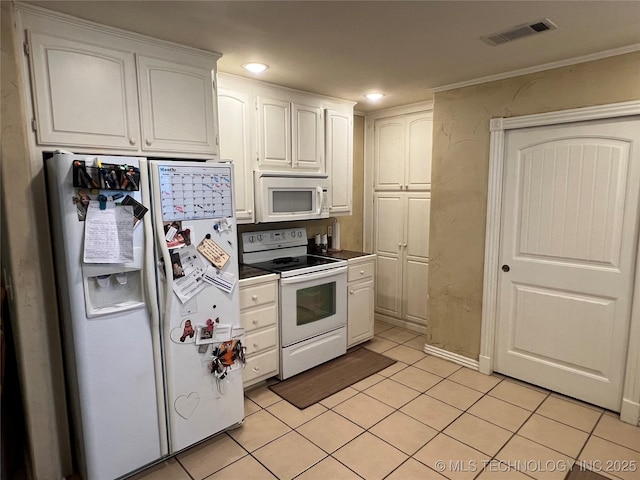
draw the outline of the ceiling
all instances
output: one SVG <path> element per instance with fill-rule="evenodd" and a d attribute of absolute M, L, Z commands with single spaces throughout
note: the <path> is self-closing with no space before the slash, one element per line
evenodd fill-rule
<path fill-rule="evenodd" d="M 357 111 L 365 112 L 432 99 L 432 89 L 522 70 L 602 53 L 606 55 L 640 49 L 640 1 L 410 1 L 92 1 L 26 1 L 31 3 L 86 19 L 186 45 L 220 53 L 219 71 L 258 78 L 272 83 L 355 101 Z M 498 46 L 488 46 L 478 38 L 497 33 L 521 24 L 534 22 L 549 18 L 558 28 Z M 258 77 L 243 71 L 241 64 L 252 61 L 266 62 L 271 68 Z M 369 103 L 362 95 L 372 91 L 382 91 L 387 95 L 378 103 Z"/>

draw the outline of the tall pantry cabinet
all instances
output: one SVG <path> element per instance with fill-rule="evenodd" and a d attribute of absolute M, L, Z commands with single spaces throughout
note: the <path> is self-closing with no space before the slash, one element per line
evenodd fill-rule
<path fill-rule="evenodd" d="M 385 116 L 378 113 L 373 121 L 372 147 L 373 153 L 373 193 L 372 234 L 373 252 L 377 254 L 375 311 L 378 318 L 419 331 L 425 331 L 427 318 L 427 285 L 429 262 L 429 227 L 431 178 L 432 110 L 423 110 Z"/>

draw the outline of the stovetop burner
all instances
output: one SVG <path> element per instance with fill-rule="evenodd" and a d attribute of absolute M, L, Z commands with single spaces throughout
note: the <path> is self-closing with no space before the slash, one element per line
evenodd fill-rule
<path fill-rule="evenodd" d="M 326 257 L 322 257 L 311 255 L 302 255 L 304 256 L 292 257 L 281 257 L 268 261 L 249 264 L 254 267 L 277 273 L 287 272 L 308 267 L 312 267 L 340 262 L 340 260 Z"/>
<path fill-rule="evenodd" d="M 289 264 L 301 261 L 297 258 L 289 257 L 281 257 L 273 260 L 273 263 L 277 265 L 285 264 Z"/>

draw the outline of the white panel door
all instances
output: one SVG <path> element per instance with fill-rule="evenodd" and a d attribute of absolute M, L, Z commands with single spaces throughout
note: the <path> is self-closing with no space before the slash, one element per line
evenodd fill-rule
<path fill-rule="evenodd" d="M 429 245 L 430 193 L 412 193 L 406 195 L 406 204 L 405 243 L 403 243 L 404 256 L 403 269 L 403 317 L 420 324 L 426 324 L 427 316 L 428 273 Z"/>
<path fill-rule="evenodd" d="M 259 151 L 259 159 L 260 165 L 276 167 L 282 167 L 291 168 L 292 164 L 291 160 L 290 121 L 290 103 L 274 99 L 258 97 Z"/>
<path fill-rule="evenodd" d="M 326 154 L 326 170 L 331 180 L 331 191 L 330 214 L 350 214 L 352 209 L 353 160 L 353 148 L 352 144 L 353 134 L 353 125 L 352 116 L 327 109 L 325 122 L 326 126 L 325 150 Z"/>
<path fill-rule="evenodd" d="M 431 112 L 419 112 L 421 113 L 407 116 L 406 120 L 407 124 L 407 145 L 406 172 L 405 185 L 408 190 L 429 190 L 431 185 L 432 127 L 433 121 Z"/>
<path fill-rule="evenodd" d="M 637 118 L 609 120 L 514 130 L 507 133 L 505 139 L 505 177 L 499 304 L 494 370 L 615 411 L 620 411 L 628 340 L 632 290 L 638 238 L 638 210 L 640 182 L 640 122 Z"/>
<path fill-rule="evenodd" d="M 324 171 L 323 151 L 324 149 L 324 127 L 322 111 L 320 108 L 297 104 L 292 104 L 292 160 L 294 168 L 316 171 Z"/>
<path fill-rule="evenodd" d="M 402 211 L 404 203 L 403 193 L 375 193 L 374 202 L 374 213 L 375 229 L 374 248 L 377 255 L 376 262 L 376 310 L 389 315 L 400 316 L 402 311 L 402 246 L 404 242 L 404 215 Z"/>
<path fill-rule="evenodd" d="M 100 47 L 91 44 L 69 40 L 49 35 L 30 32 L 28 36 L 32 51 L 30 57 L 32 73 L 34 80 L 34 106 L 37 122 L 37 144 L 64 146 L 83 146 L 126 149 L 137 149 L 140 144 L 135 63 L 133 54 L 118 50 Z"/>
<path fill-rule="evenodd" d="M 403 117 L 392 117 L 378 120 L 375 121 L 374 130 L 374 188 L 377 190 L 399 190 L 404 184 L 404 172 L 406 143 L 405 125 Z"/>
<path fill-rule="evenodd" d="M 212 72 L 215 66 L 207 67 L 191 66 L 143 56 L 137 56 L 138 77 L 141 107 L 141 115 L 143 135 L 143 150 L 217 155 L 217 138 L 218 130 L 215 123 L 217 114 L 214 110 L 213 81 Z"/>
<path fill-rule="evenodd" d="M 235 202 L 236 218 L 238 223 L 248 223 L 253 222 L 253 159 L 255 155 L 252 146 L 255 141 L 255 128 L 250 100 L 247 94 L 226 89 L 220 88 L 218 92 L 218 107 L 220 123 L 219 129 L 220 141 L 220 160 L 233 160 L 234 168 Z"/>

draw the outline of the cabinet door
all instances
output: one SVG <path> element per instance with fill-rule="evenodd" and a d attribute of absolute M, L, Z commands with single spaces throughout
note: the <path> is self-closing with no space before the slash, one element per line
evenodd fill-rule
<path fill-rule="evenodd" d="M 186 65 L 144 56 L 137 56 L 138 82 L 140 96 L 143 139 L 142 150 L 217 155 L 217 128 L 212 74 L 216 66 L 207 67 Z"/>
<path fill-rule="evenodd" d="M 323 153 L 324 147 L 324 127 L 322 115 L 322 109 L 293 103 L 291 107 L 292 119 L 292 164 L 293 168 L 314 171 L 324 171 Z"/>
<path fill-rule="evenodd" d="M 331 180 L 330 209 L 330 214 L 350 214 L 352 209 L 353 150 L 353 121 L 352 116 L 329 110 L 326 113 L 326 168 Z"/>
<path fill-rule="evenodd" d="M 376 120 L 374 126 L 374 188 L 378 190 L 400 190 L 404 185 L 404 164 L 406 145 L 405 123 L 403 117 L 393 117 Z"/>
<path fill-rule="evenodd" d="M 402 268 L 403 274 L 403 293 L 402 310 L 404 318 L 419 324 L 426 324 L 427 314 L 427 294 L 429 242 L 430 193 L 413 193 L 406 196 L 405 208 L 406 214 L 404 251 Z"/>
<path fill-rule="evenodd" d="M 373 338 L 374 334 L 374 281 L 362 282 L 348 285 L 348 304 L 347 347 L 354 345 Z"/>
<path fill-rule="evenodd" d="M 399 317 L 402 312 L 402 253 L 404 226 L 403 206 L 404 202 L 403 193 L 377 193 L 374 197 L 374 248 L 377 255 L 376 262 L 376 297 L 375 308 L 382 313 Z"/>
<path fill-rule="evenodd" d="M 226 89 L 220 88 L 218 92 L 218 100 L 220 147 L 220 159 L 225 160 L 232 160 L 234 166 L 235 204 L 236 216 L 238 223 L 253 223 L 253 161 L 255 154 L 252 146 L 255 141 L 255 124 L 253 120 L 253 109 L 250 103 L 250 99 L 247 94 Z"/>
<path fill-rule="evenodd" d="M 421 113 L 410 115 L 406 117 L 406 142 L 407 148 L 406 157 L 405 180 L 405 188 L 409 190 L 429 190 L 431 187 L 431 166 L 432 144 L 432 127 L 433 121 L 431 112 L 421 112 Z"/>
<path fill-rule="evenodd" d="M 139 148 L 139 128 L 135 63 L 133 54 L 48 35 L 30 32 L 29 37 L 31 52 L 30 59 L 33 78 L 34 104 L 37 127 L 37 144 L 63 146 L 85 146 L 133 150 Z"/>
<path fill-rule="evenodd" d="M 261 166 L 283 168 L 291 168 L 290 113 L 290 103 L 278 100 L 258 97 L 258 116 L 259 144 L 259 162 Z"/>

